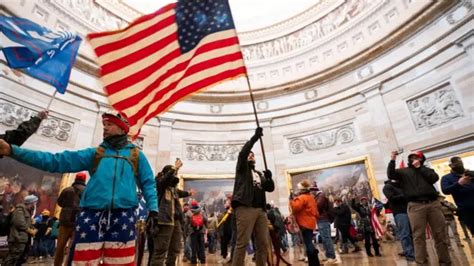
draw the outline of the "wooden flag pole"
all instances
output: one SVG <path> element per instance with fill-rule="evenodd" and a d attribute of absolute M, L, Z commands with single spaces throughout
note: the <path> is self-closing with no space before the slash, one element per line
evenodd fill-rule
<path fill-rule="evenodd" d="M 58 90 L 55 90 L 46 108 L 46 110 L 50 111 L 49 110 L 52 103 L 55 98 L 57 91 Z"/>
<path fill-rule="evenodd" d="M 257 127 L 260 127 L 259 120 L 257 114 L 254 98 L 252 89 L 250 84 L 249 79 L 247 75 L 245 75 L 248 86 L 252 104 Z M 266 156 L 262 139 L 260 136 L 260 141 L 262 153 L 265 170 L 268 170 L 266 158 Z"/>

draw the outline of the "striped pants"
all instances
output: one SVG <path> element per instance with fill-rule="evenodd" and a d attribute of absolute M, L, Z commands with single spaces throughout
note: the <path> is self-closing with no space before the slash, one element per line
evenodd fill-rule
<path fill-rule="evenodd" d="M 74 252 L 72 265 L 127 265 L 131 266 L 135 265 L 135 226 L 136 218 L 135 209 L 123 209 L 101 210 L 83 209 L 77 217 L 73 247 Z"/>

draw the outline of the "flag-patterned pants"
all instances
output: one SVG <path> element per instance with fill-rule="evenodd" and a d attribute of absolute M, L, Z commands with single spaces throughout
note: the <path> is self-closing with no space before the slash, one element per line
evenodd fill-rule
<path fill-rule="evenodd" d="M 123 209 L 101 210 L 83 209 L 77 217 L 73 247 L 74 252 L 72 265 L 135 265 L 135 228 L 136 216 L 135 209 Z"/>

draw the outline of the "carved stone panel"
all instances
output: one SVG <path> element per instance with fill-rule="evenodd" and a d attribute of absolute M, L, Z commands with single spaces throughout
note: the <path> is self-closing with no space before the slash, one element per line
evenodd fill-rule
<path fill-rule="evenodd" d="M 0 124 L 4 125 L 10 128 L 15 128 L 22 122 L 30 119 L 30 117 L 36 115 L 38 111 L 10 102 L 6 101 L 2 99 L 0 102 Z M 37 132 L 36 133 L 48 138 L 53 138 L 62 141 L 67 142 L 71 137 L 74 126 L 74 122 L 64 120 L 50 115 L 46 120 L 42 122 Z"/>
<path fill-rule="evenodd" d="M 329 129 L 324 131 L 316 132 L 301 136 L 288 138 L 289 142 L 289 149 L 292 154 L 298 154 L 302 153 L 306 151 L 312 151 L 324 149 L 332 147 L 337 145 L 349 143 L 353 142 L 355 139 L 355 134 L 354 127 L 352 123 L 335 128 Z"/>
<path fill-rule="evenodd" d="M 186 158 L 191 161 L 236 161 L 238 157 L 238 154 L 242 148 L 243 144 L 186 144 Z"/>
<path fill-rule="evenodd" d="M 448 82 L 442 86 L 427 93 L 407 101 L 408 108 L 410 112 L 412 119 L 416 129 L 419 130 L 429 129 L 446 123 L 457 118 L 463 117 L 464 113 L 461 105 L 454 91 Z"/>

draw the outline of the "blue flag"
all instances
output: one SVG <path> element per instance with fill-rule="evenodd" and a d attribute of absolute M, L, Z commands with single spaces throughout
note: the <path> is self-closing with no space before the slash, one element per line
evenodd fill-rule
<path fill-rule="evenodd" d="M 59 93 L 64 93 L 68 84 L 71 70 L 76 58 L 81 38 L 75 34 L 67 32 L 54 32 L 33 22 L 26 19 L 15 17 L 0 16 L 0 28 L 2 35 L 1 49 L 6 57 L 8 65 L 12 68 L 22 68 L 29 75 L 53 85 Z"/>

